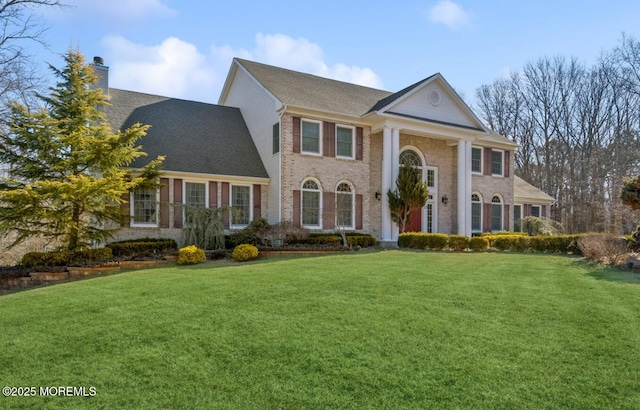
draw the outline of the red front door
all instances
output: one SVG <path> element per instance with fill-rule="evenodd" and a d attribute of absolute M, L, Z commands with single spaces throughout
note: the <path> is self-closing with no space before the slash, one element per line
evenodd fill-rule
<path fill-rule="evenodd" d="M 411 212 L 410 219 L 405 228 L 405 232 L 421 232 L 422 230 L 422 209 L 418 209 Z"/>

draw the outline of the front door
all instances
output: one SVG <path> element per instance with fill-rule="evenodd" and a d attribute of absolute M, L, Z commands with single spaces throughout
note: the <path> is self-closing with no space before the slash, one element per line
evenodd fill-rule
<path fill-rule="evenodd" d="M 422 232 L 422 209 L 418 209 L 411 212 L 409 221 L 405 227 L 405 232 Z"/>

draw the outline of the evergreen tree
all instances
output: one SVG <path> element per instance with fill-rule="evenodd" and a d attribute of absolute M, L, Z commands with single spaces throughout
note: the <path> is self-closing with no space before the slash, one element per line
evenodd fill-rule
<path fill-rule="evenodd" d="M 628 206 L 634 210 L 640 210 L 640 175 L 639 175 L 632 179 L 625 179 L 623 187 L 621 191 L 620 198 L 623 204 Z"/>
<path fill-rule="evenodd" d="M 70 251 L 88 246 L 91 241 L 102 241 L 109 238 L 122 220 L 121 206 L 130 191 L 139 186 L 156 186 L 162 157 L 152 161 L 136 176 L 124 169 L 137 158 L 146 155 L 136 141 L 145 135 L 149 126 L 137 124 L 122 132 L 113 133 L 101 108 L 108 104 L 108 98 L 101 89 L 92 88 L 99 78 L 79 51 L 70 50 L 64 56 L 66 66 L 61 70 L 50 67 L 59 81 L 48 96 L 37 95 L 44 105 L 38 111 L 32 112 L 25 106 L 15 101 L 9 104 L 10 114 L 7 120 L 7 132 L 0 133 L 0 161 L 9 167 L 8 175 L 0 177 L 0 232 L 16 231 L 18 237 L 11 246 L 15 246 L 31 236 L 39 236 L 61 239 Z"/>
<path fill-rule="evenodd" d="M 413 210 L 420 209 L 425 205 L 428 198 L 428 189 L 421 177 L 419 170 L 407 164 L 403 164 L 399 169 L 398 175 L 396 181 L 396 191 L 389 190 L 387 194 L 392 220 L 398 225 L 400 232 L 404 232 L 406 226 L 410 221 L 410 215 Z"/>

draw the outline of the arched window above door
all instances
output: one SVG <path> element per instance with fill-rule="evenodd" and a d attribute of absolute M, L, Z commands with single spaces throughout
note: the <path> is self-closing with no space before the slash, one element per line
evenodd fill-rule
<path fill-rule="evenodd" d="M 414 150 L 408 149 L 401 152 L 399 157 L 399 161 L 400 165 L 407 165 L 418 168 L 422 168 L 423 164 L 421 159 L 419 155 Z"/>

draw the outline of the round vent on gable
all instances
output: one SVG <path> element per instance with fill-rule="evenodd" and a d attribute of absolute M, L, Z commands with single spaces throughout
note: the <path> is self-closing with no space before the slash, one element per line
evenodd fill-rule
<path fill-rule="evenodd" d="M 431 90 L 428 94 L 428 98 L 431 104 L 435 106 L 439 105 L 441 102 L 442 98 L 441 93 L 437 90 Z"/>

